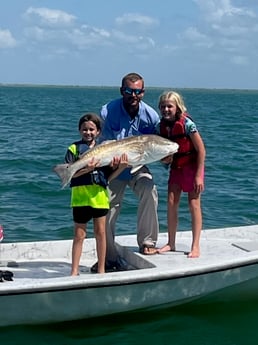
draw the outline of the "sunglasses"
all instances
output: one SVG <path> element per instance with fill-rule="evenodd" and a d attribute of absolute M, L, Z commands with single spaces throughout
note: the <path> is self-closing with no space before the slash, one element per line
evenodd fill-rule
<path fill-rule="evenodd" d="M 144 92 L 144 89 L 133 89 L 128 87 L 124 87 L 123 86 L 122 91 L 129 95 L 133 95 L 133 92 L 135 95 L 139 95 Z"/>

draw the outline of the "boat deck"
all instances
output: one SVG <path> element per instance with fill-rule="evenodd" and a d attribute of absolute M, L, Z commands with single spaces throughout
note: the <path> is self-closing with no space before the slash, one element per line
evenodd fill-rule
<path fill-rule="evenodd" d="M 151 269 L 155 272 L 156 270 L 166 273 L 173 271 L 175 275 L 179 273 L 184 274 L 192 270 L 204 270 L 208 267 L 215 270 L 217 266 L 230 263 L 234 264 L 246 258 L 251 260 L 257 258 L 258 250 L 258 226 L 250 226 L 248 227 L 240 227 L 236 237 L 236 228 L 232 228 L 215 230 L 204 230 L 201 239 L 201 256 L 197 259 L 190 259 L 186 257 L 190 249 L 192 237 L 191 232 L 178 232 L 177 237 L 177 250 L 174 252 L 169 252 L 153 255 L 145 255 L 139 254 L 135 235 L 121 236 L 117 236 L 116 241 L 121 256 L 125 259 L 128 264 L 129 271 L 108 273 L 107 276 L 113 277 L 117 274 L 130 276 L 132 273 L 142 275 L 142 270 Z M 94 280 L 103 275 L 93 274 L 90 272 L 90 268 L 96 261 L 95 239 L 86 239 L 81 260 L 80 277 L 70 277 L 71 261 L 71 248 L 72 242 L 69 240 L 61 241 L 26 243 L 18 243 L 0 244 L 0 270 L 4 271 L 8 270 L 14 273 L 13 281 L 4 281 L 4 284 L 0 283 L 0 291 L 7 284 L 14 285 L 33 280 L 64 279 L 84 279 L 87 275 L 87 280 Z M 167 233 L 161 233 L 157 245 L 159 247 L 163 246 L 167 240 Z M 63 244 L 57 247 L 57 243 Z"/>

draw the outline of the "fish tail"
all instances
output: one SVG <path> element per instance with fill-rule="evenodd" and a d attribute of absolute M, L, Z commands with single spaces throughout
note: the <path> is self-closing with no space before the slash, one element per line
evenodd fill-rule
<path fill-rule="evenodd" d="M 71 169 L 69 169 L 70 165 L 68 164 L 57 164 L 53 169 L 53 170 L 60 178 L 62 182 L 62 188 L 63 188 L 68 185 L 71 180 L 72 176 Z"/>

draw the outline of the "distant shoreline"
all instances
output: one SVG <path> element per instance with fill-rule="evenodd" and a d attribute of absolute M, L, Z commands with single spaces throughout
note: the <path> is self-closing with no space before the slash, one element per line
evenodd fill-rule
<path fill-rule="evenodd" d="M 0 83 L 0 87 L 29 87 L 50 88 L 92 88 L 90 89 L 95 88 L 116 89 L 120 87 L 120 86 L 92 85 L 73 85 L 51 84 L 41 84 L 19 83 Z M 218 91 L 258 91 L 258 89 L 250 89 L 228 88 L 218 88 L 190 87 L 178 87 L 172 86 L 174 87 L 162 86 L 149 86 L 146 88 L 150 89 L 171 90 L 171 89 L 176 90 L 206 90 L 213 91 L 211 90 Z"/>

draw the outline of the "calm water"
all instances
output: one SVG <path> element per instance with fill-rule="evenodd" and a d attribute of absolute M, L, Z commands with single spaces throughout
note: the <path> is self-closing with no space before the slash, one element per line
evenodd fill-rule
<path fill-rule="evenodd" d="M 81 115 L 88 111 L 94 111 L 98 113 L 101 105 L 119 95 L 118 88 L 56 87 L 0 87 L 0 158 L 1 164 L 0 191 L 0 224 L 4 225 L 6 242 L 36 240 L 67 239 L 72 237 L 72 226 L 71 211 L 69 207 L 70 195 L 69 189 L 61 190 L 59 178 L 51 170 L 55 164 L 62 162 L 67 146 L 78 138 L 77 124 Z M 143 342 L 154 344 L 210 344 L 215 345 L 256 344 L 258 339 L 258 294 L 256 290 L 247 294 L 238 287 L 181 307 L 162 309 L 97 319 L 57 325 L 34 327 L 14 327 L 1 329 L 1 344 L 31 344 L 29 343 L 62 345 L 97 344 L 139 344 Z M 207 152 L 206 169 L 206 189 L 202 197 L 204 224 L 205 229 L 228 226 L 258 224 L 258 181 L 257 177 L 258 147 L 258 91 L 220 90 L 184 90 L 179 90 L 183 94 L 188 110 L 196 122 L 206 145 Z M 167 171 L 156 162 L 150 166 L 159 189 L 159 208 L 160 228 L 162 232 L 166 231 L 166 191 Z M 134 196 L 128 191 L 124 201 L 124 207 L 117 226 L 117 234 L 135 233 L 136 209 Z M 185 196 L 182 197 L 180 212 L 180 230 L 190 230 L 190 220 Z M 162 89 L 151 89 L 146 92 L 145 101 L 157 109 L 157 101 Z M 91 226 L 88 235 L 92 236 Z"/>

